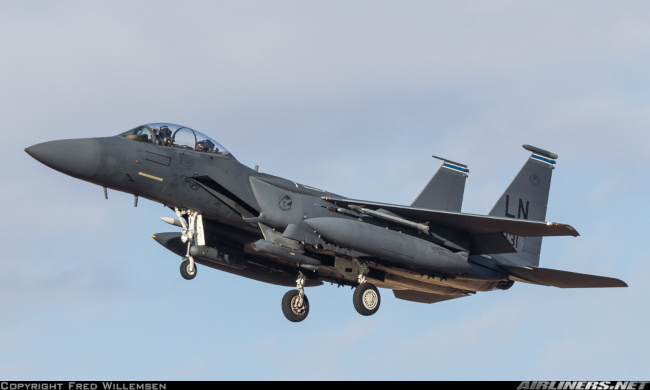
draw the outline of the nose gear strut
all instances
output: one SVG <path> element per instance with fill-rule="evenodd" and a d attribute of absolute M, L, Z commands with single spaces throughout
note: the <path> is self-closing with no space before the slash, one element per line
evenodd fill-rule
<path fill-rule="evenodd" d="M 184 278 L 189 280 L 195 277 L 197 272 L 195 262 L 190 253 L 191 246 L 195 241 L 199 241 L 199 244 L 203 245 L 202 229 L 201 216 L 199 212 L 175 207 L 174 210 L 182 225 L 181 241 L 188 244 L 186 254 L 182 259 L 186 259 L 181 265 L 181 273 Z M 185 222 L 184 216 L 187 216 L 188 222 Z M 198 234 L 197 238 L 197 227 L 199 228 Z"/>

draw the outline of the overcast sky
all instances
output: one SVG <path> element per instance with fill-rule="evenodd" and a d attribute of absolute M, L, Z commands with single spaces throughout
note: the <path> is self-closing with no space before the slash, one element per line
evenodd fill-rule
<path fill-rule="evenodd" d="M 150 1 L 0 1 L 0 109 L 4 182 L 0 196 L 5 218 L 0 230 L 0 378 L 10 380 L 646 380 L 650 358 L 647 232 L 650 153 L 650 3 L 635 1 Z M 510 289 L 429 305 L 398 300 L 386 289 L 377 315 L 362 318 L 352 307 L 352 289 L 327 285 L 307 290 L 311 306 L 310 316 L 298 325 L 285 320 L 279 304 L 287 288 L 264 284 L 203 267 L 194 281 L 179 276 L 179 258 L 156 243 L 150 234 L 174 230 L 158 218 L 173 214 L 161 205 L 143 199 L 135 209 L 130 195 L 110 191 L 106 201 L 100 187 L 57 173 L 25 154 L 27 146 L 54 139 L 109 136 L 149 122 L 172 122 L 195 128 L 220 142 L 247 166 L 354 198 L 409 205 L 441 163 L 432 154 L 469 165 L 463 212 L 486 214 L 530 154 L 520 145 L 531 144 L 559 154 L 546 219 L 571 224 L 581 236 L 545 238 L 540 266 L 623 279 L 630 288 L 568 290 L 517 283 Z"/>

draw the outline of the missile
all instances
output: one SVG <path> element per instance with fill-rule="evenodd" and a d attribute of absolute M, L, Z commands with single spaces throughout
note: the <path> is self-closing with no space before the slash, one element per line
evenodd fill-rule
<path fill-rule="evenodd" d="M 262 239 L 261 239 L 251 244 L 252 248 L 257 251 L 269 254 L 289 260 L 298 263 L 303 268 L 311 270 L 317 270 L 320 264 L 320 261 L 290 248 Z"/>
<path fill-rule="evenodd" d="M 355 205 L 351 204 L 350 203 L 349 208 L 355 211 L 359 212 L 392 222 L 400 224 L 417 229 L 422 232 L 427 233 L 429 232 L 429 226 L 425 224 L 413 222 L 397 216 L 385 213 Z"/>
<path fill-rule="evenodd" d="M 161 217 L 160 219 L 165 222 L 172 225 L 177 226 L 182 228 L 183 226 L 180 220 L 168 217 Z"/>
<path fill-rule="evenodd" d="M 466 259 L 437 244 L 406 234 L 360 221 L 341 217 L 321 217 L 307 219 L 303 221 L 325 239 L 336 244 L 350 248 L 384 260 L 402 264 L 407 266 L 450 274 L 457 274 L 468 273 L 470 266 Z"/>

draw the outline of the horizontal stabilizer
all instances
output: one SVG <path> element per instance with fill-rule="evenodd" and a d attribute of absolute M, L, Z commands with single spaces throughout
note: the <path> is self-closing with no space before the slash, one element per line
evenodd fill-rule
<path fill-rule="evenodd" d="M 324 197 L 324 199 L 337 205 L 348 207 L 352 205 L 362 206 L 371 209 L 377 209 L 381 208 L 414 221 L 425 222 L 435 225 L 465 232 L 473 235 L 477 234 L 504 233 L 524 237 L 565 236 L 579 236 L 578 232 L 570 225 L 556 223 L 507 218 L 503 217 L 479 215 L 455 212 L 423 209 L 382 203 Z"/>
<path fill-rule="evenodd" d="M 394 296 L 399 299 L 416 302 L 429 304 L 463 297 L 470 295 L 468 294 L 461 294 L 447 295 L 431 293 L 427 292 L 423 292 L 415 290 L 393 290 Z"/>
<path fill-rule="evenodd" d="M 618 279 L 614 278 L 584 274 L 552 269 L 533 267 L 517 267 L 500 265 L 511 275 L 510 279 L 518 281 L 562 288 L 590 288 L 613 287 L 629 287 L 626 283 Z"/>

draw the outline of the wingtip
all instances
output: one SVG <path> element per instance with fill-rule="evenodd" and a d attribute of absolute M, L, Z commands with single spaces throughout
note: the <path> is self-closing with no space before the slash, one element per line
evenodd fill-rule
<path fill-rule="evenodd" d="M 565 229 L 569 231 L 569 235 L 576 237 L 581 236 L 573 226 L 567 224 L 563 224 L 555 222 L 546 222 L 547 226 L 557 226 L 562 227 Z"/>
<path fill-rule="evenodd" d="M 610 279 L 608 284 L 607 285 L 599 286 L 597 287 L 612 288 L 625 288 L 629 287 L 627 283 L 619 279 L 615 278 L 607 278 Z"/>

